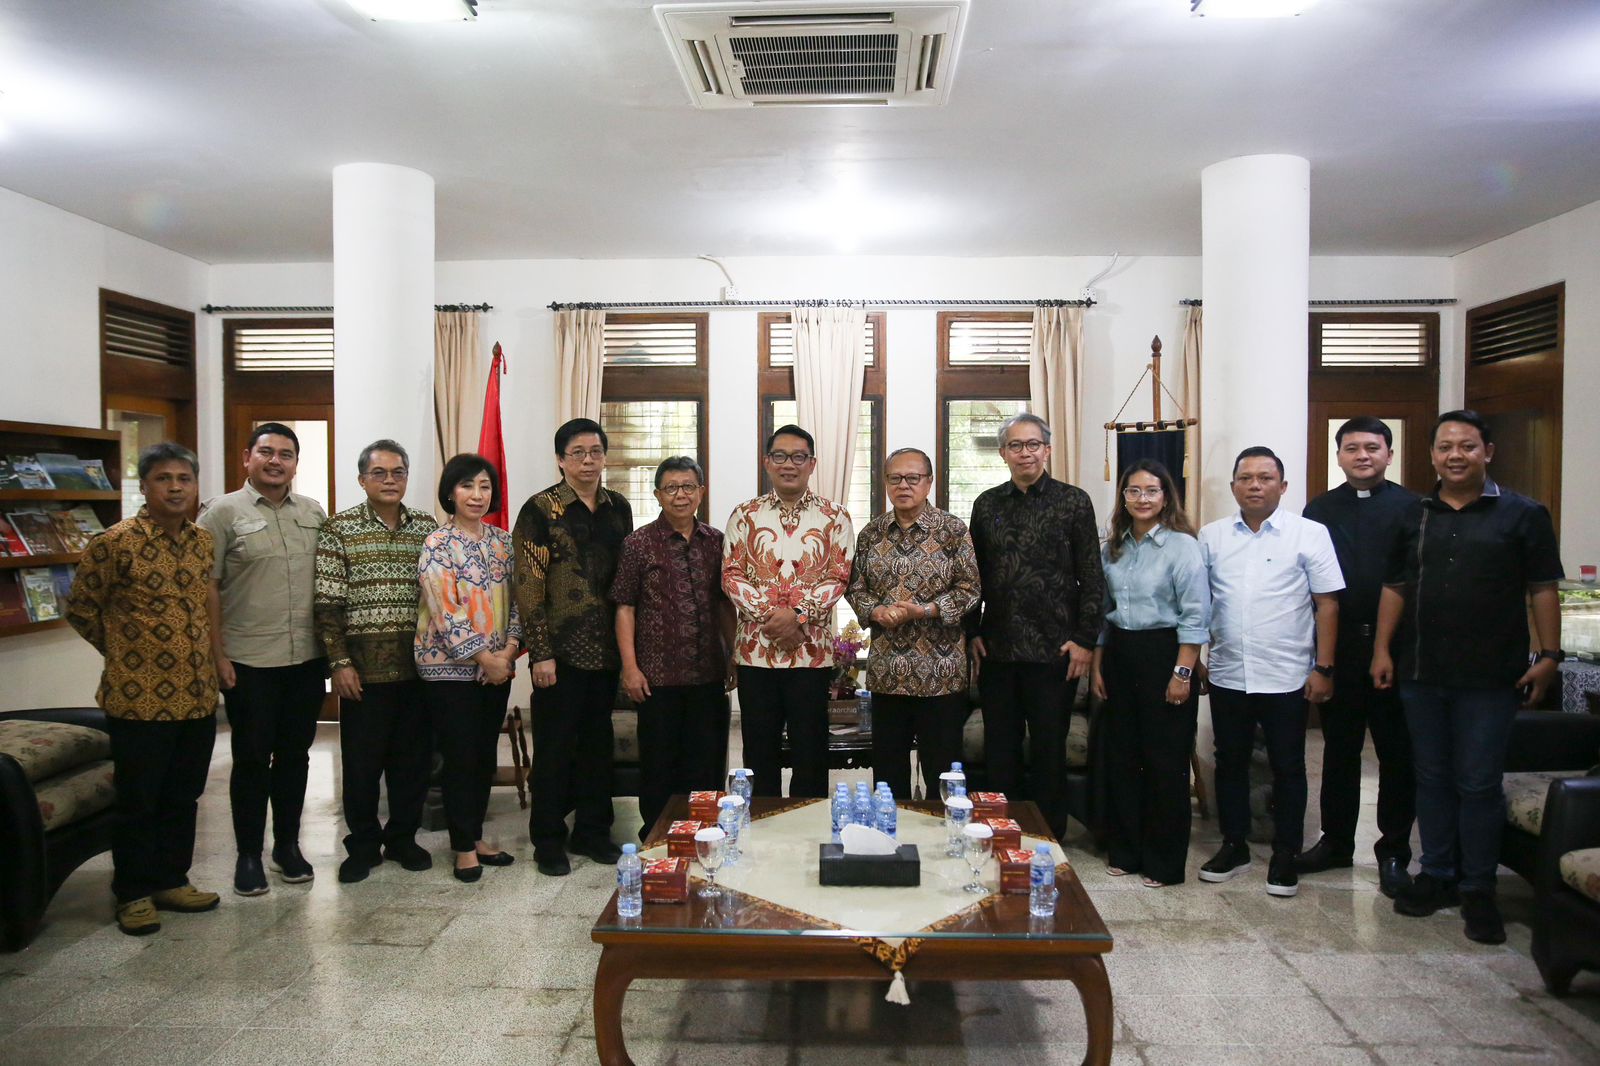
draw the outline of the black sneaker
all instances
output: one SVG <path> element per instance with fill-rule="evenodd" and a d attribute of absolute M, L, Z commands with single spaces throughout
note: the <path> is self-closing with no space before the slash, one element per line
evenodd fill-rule
<path fill-rule="evenodd" d="M 1298 874 L 1296 870 L 1296 859 L 1286 854 L 1273 856 L 1270 862 L 1266 890 L 1272 896 L 1286 898 L 1296 896 L 1298 889 Z"/>
<path fill-rule="evenodd" d="M 620 848 L 608 840 L 582 844 L 573 843 L 568 850 L 574 853 L 587 857 L 600 864 L 607 865 L 615 865 L 620 858 L 622 853 Z"/>
<path fill-rule="evenodd" d="M 1209 861 L 1202 865 L 1198 875 L 1201 880 L 1213 883 L 1224 883 L 1251 866 L 1251 853 L 1245 843 L 1225 841 L 1220 849 Z"/>
<path fill-rule="evenodd" d="M 296 884 L 310 882 L 314 879 L 314 869 L 303 856 L 297 843 L 275 844 L 269 860 L 271 868 L 278 873 L 285 883 Z"/>
<path fill-rule="evenodd" d="M 1465 926 L 1465 936 L 1475 942 L 1496 945 L 1507 941 L 1504 925 L 1493 892 L 1468 890 L 1460 892 L 1460 907 Z"/>
<path fill-rule="evenodd" d="M 1397 858 L 1387 858 L 1379 861 L 1379 887 L 1382 894 L 1391 899 L 1396 898 L 1397 894 L 1412 885 L 1412 879 L 1407 868 L 1407 863 Z"/>
<path fill-rule="evenodd" d="M 240 896 L 258 896 L 268 892 L 269 887 L 260 856 L 254 855 L 240 854 L 237 860 L 234 881 L 234 891 Z"/>
<path fill-rule="evenodd" d="M 369 876 L 370 870 L 383 863 L 382 857 L 358 854 L 353 854 L 341 863 L 338 872 L 338 879 L 340 883 L 356 883 L 364 880 Z"/>
<path fill-rule="evenodd" d="M 1324 836 L 1311 848 L 1300 853 L 1293 861 L 1294 868 L 1297 873 L 1310 874 L 1338 868 L 1349 868 L 1353 866 L 1353 856 L 1351 852 L 1336 850 Z"/>
<path fill-rule="evenodd" d="M 1456 906 L 1460 901 L 1455 883 L 1436 878 L 1430 874 L 1424 872 L 1418 874 L 1409 885 L 1397 891 L 1394 897 L 1394 909 L 1397 914 L 1415 917 L 1427 917 L 1441 909 Z"/>
<path fill-rule="evenodd" d="M 399 863 L 406 870 L 416 872 L 432 869 L 433 861 L 430 853 L 412 840 L 407 841 L 396 841 L 385 846 L 383 853 L 385 859 Z"/>

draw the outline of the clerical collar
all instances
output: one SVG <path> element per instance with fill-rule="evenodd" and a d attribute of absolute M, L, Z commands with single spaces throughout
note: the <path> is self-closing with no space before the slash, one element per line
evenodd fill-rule
<path fill-rule="evenodd" d="M 1370 498 L 1372 494 L 1372 491 L 1368 489 L 1357 489 L 1356 492 L 1357 497 L 1363 499 Z"/>

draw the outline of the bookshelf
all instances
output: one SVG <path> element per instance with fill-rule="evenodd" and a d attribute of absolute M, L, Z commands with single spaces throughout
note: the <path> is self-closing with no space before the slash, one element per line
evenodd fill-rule
<path fill-rule="evenodd" d="M 110 490 L 0 488 L 0 514 L 23 509 L 31 502 L 91 506 L 101 523 L 108 528 L 121 519 L 122 498 L 119 490 L 122 476 L 121 435 L 115 430 L 0 420 L 0 455 L 51 453 L 70 453 L 82 459 L 99 459 L 114 487 Z M 21 556 L 0 556 L 0 580 L 16 580 L 10 572 L 28 568 L 77 564 L 82 553 L 69 552 Z M 0 625 L 0 638 L 67 627 L 64 619 Z"/>

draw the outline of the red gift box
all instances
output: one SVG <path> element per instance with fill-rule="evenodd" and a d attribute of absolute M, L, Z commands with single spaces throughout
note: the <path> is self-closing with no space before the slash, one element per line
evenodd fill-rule
<path fill-rule="evenodd" d="M 1006 849 L 1019 849 L 1021 842 L 1021 831 L 1019 823 L 1012 819 L 1000 817 L 979 819 L 989 826 L 993 832 L 992 843 L 993 850 L 997 852 Z"/>
<path fill-rule="evenodd" d="M 715 824 L 719 813 L 718 802 L 725 793 L 714 791 L 693 791 L 688 794 L 688 811 L 691 818 L 700 820 L 708 824 Z"/>
<path fill-rule="evenodd" d="M 670 858 L 694 859 L 696 854 L 695 834 L 707 824 L 698 820 L 679 820 L 671 823 L 667 837 L 667 853 Z"/>
<path fill-rule="evenodd" d="M 1032 849 L 1005 849 L 998 852 L 1000 875 L 1000 892 L 1007 894 L 1028 894 L 1030 890 L 1031 861 L 1033 854 Z"/>
<path fill-rule="evenodd" d="M 974 804 L 973 815 L 974 819 L 983 820 L 1007 817 L 1008 803 L 1004 793 L 996 792 L 977 792 L 971 794 L 970 798 Z"/>
<path fill-rule="evenodd" d="M 682 858 L 668 858 L 645 863 L 642 868 L 642 899 L 648 903 L 684 903 L 688 897 L 688 880 L 689 860 Z"/>

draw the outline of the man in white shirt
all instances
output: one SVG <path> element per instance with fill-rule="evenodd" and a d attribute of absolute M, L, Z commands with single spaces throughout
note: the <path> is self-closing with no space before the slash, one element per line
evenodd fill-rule
<path fill-rule="evenodd" d="M 1268 447 L 1250 447 L 1238 454 L 1230 487 L 1240 508 L 1237 514 L 1206 525 L 1198 534 L 1212 587 L 1211 644 L 1206 668 L 1216 749 L 1216 795 L 1224 845 L 1199 873 L 1201 880 L 1217 883 L 1229 880 L 1252 864 L 1246 838 L 1250 823 L 1248 774 L 1257 724 L 1264 733 L 1273 776 L 1275 829 L 1266 891 L 1275 896 L 1290 897 L 1298 891 L 1294 859 L 1301 849 L 1307 790 L 1304 756 L 1308 701 L 1321 704 L 1331 697 L 1338 614 L 1337 595 L 1345 584 L 1327 528 L 1278 507 L 1287 486 L 1281 461 Z"/>

